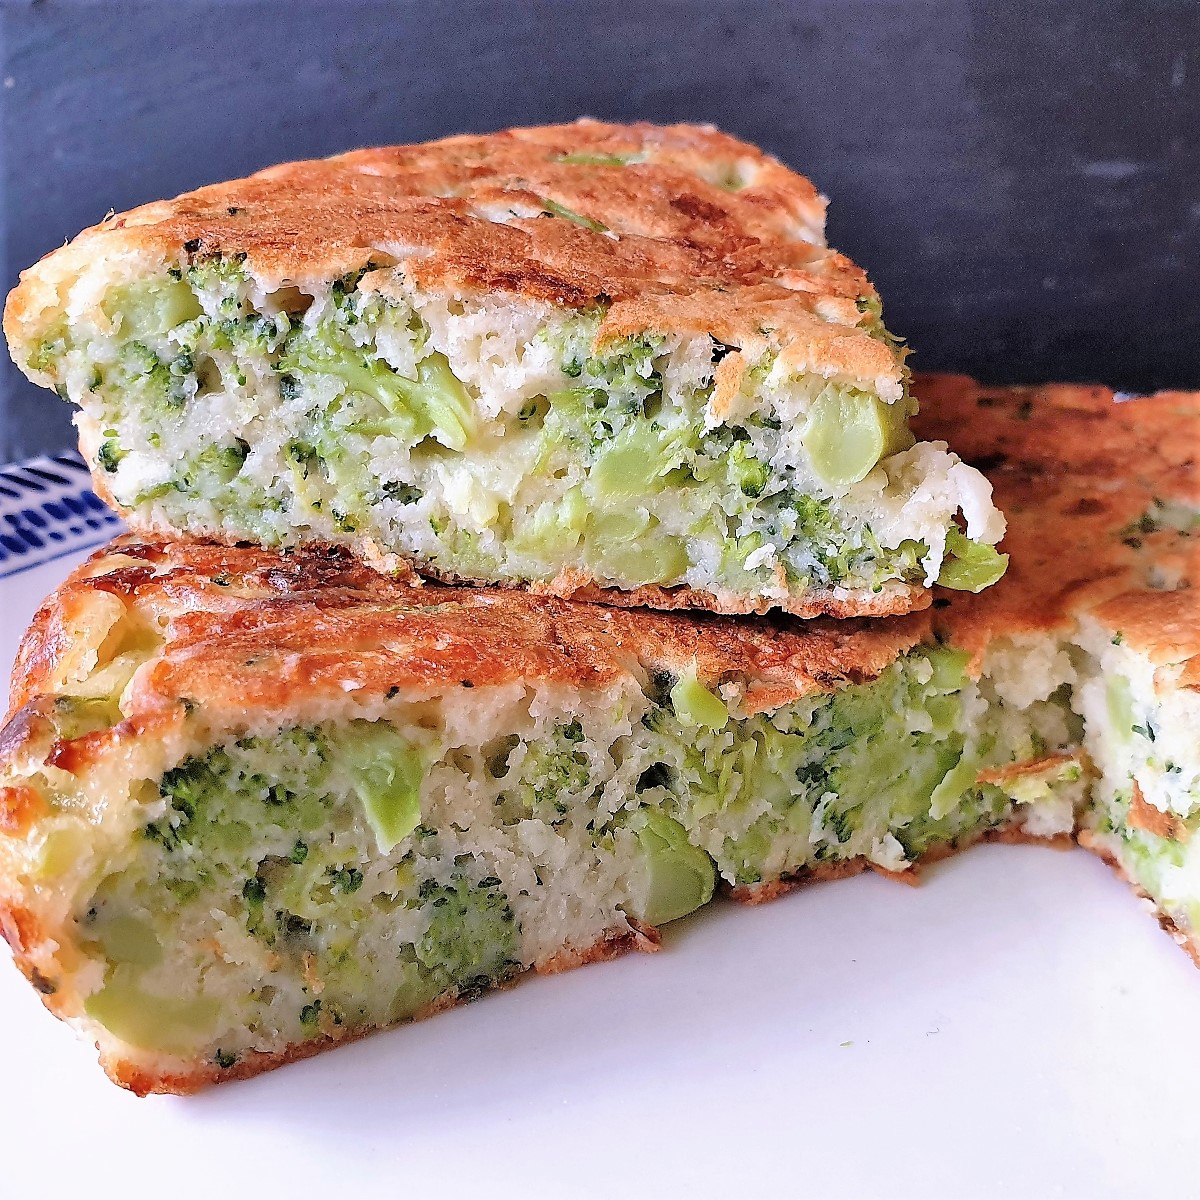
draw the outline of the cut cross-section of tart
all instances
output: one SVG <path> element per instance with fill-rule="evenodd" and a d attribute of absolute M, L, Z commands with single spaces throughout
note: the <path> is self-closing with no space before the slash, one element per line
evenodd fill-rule
<path fill-rule="evenodd" d="M 1077 839 L 1117 867 L 1155 906 L 1165 927 L 1200 965 L 1200 393 L 1165 393 L 1144 397 L 1119 396 L 1102 387 L 985 388 L 961 377 L 930 377 L 918 386 L 926 405 L 919 421 L 928 437 L 958 429 L 964 457 L 987 468 L 1011 523 L 1007 542 L 1014 568 L 1000 586 L 980 595 L 941 597 L 934 617 L 955 644 L 980 656 L 984 672 L 996 670 L 1003 659 L 1023 665 L 1010 701 L 1034 699 L 1061 685 L 1085 726 L 1083 743 L 1093 780 Z"/>
<path fill-rule="evenodd" d="M 971 656 L 931 637 L 928 613 L 886 621 L 765 622 L 606 608 L 509 591 L 405 585 L 372 571 L 341 550 L 279 552 L 191 543 L 147 543 L 128 535 L 80 569 L 42 609 L 20 651 L 10 721 L 0 737 L 0 928 L 48 1006 L 97 1042 L 112 1077 L 135 1090 L 187 1090 L 210 1080 L 247 1075 L 361 1033 L 436 1010 L 531 969 L 550 971 L 658 941 L 657 928 L 706 904 L 719 883 L 747 900 L 767 899 L 798 879 L 839 876 L 869 866 L 896 873 L 988 834 L 1037 837 L 1070 834 L 1084 783 L 1075 718 L 1055 688 L 1009 703 L 997 690 L 1020 682 L 972 674 Z"/>
<path fill-rule="evenodd" d="M 924 606 L 933 581 L 979 589 L 1004 571 L 994 547 L 1004 530 L 985 479 L 938 442 L 914 442 L 903 346 L 883 327 L 879 298 L 861 269 L 824 245 L 824 202 L 809 182 L 753 147 L 707 128 L 582 123 L 348 153 L 332 159 L 289 164 L 109 218 L 24 273 L 5 310 L 5 329 L 16 363 L 77 405 L 81 444 L 101 490 L 138 530 L 277 545 L 341 543 L 383 570 L 510 585 L 621 604 L 842 616 L 893 614 Z"/>

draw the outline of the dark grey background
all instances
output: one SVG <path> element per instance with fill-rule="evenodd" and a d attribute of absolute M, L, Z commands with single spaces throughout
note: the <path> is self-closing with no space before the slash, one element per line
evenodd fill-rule
<path fill-rule="evenodd" d="M 884 297 L 890 326 L 909 337 L 921 369 L 964 369 L 991 381 L 1103 380 L 1128 389 L 1200 385 L 1200 4 L 934 0 L 559 1 L 445 0 L 0 0 L 3 65 L 2 103 L 4 283 L 9 288 L 22 267 L 106 213 L 288 158 L 324 154 L 355 146 L 577 117 L 709 120 L 760 143 L 808 175 L 831 197 L 830 239 L 868 268 Z M 0 388 L 0 461 L 70 440 L 68 407 L 26 383 L 6 360 Z"/>

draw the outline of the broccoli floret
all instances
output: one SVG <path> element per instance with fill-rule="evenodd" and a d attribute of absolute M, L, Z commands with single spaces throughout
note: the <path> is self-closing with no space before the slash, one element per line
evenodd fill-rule
<path fill-rule="evenodd" d="M 97 452 L 97 459 L 102 469 L 108 473 L 115 473 L 121 461 L 125 457 L 127 452 L 123 450 L 115 439 L 110 439 L 102 443 Z"/>
<path fill-rule="evenodd" d="M 992 798 L 971 792 L 978 763 L 964 761 L 963 690 L 968 684 L 965 655 L 947 648 L 911 652 L 868 684 L 848 686 L 832 694 L 814 695 L 797 706 L 791 715 L 755 716 L 731 722 L 719 699 L 687 669 L 670 688 L 671 705 L 656 705 L 642 723 L 655 736 L 638 789 L 663 812 L 685 825 L 691 835 L 715 814 L 743 812 L 747 805 L 767 805 L 761 816 L 725 839 L 717 858 L 727 878 L 743 885 L 771 875 L 781 836 L 794 839 L 812 861 L 866 853 L 885 830 L 877 823 L 882 812 L 889 812 L 893 830 L 904 847 L 921 847 L 933 840 L 951 840 L 979 819 L 981 806 L 992 805 Z"/>
<path fill-rule="evenodd" d="M 834 586 L 851 574 L 861 553 L 854 547 L 846 543 L 843 532 L 833 514 L 831 502 L 788 489 L 765 501 L 770 512 L 778 513 L 779 523 L 791 531 L 791 544 L 781 552 L 782 561 L 791 576 L 806 579 L 818 586 Z M 803 560 L 796 557 L 803 553 Z"/>
<path fill-rule="evenodd" d="M 196 293 L 209 296 L 223 316 L 236 316 L 242 312 L 242 299 L 248 279 L 244 264 L 247 255 L 241 252 L 231 255 L 214 254 L 194 259 L 186 272 L 186 279 Z"/>
<path fill-rule="evenodd" d="M 561 163 L 587 165 L 623 166 L 635 161 L 635 156 L 631 155 L 625 156 L 606 154 L 578 152 L 560 155 L 554 160 Z"/>
<path fill-rule="evenodd" d="M 421 787 L 428 767 L 427 755 L 420 746 L 415 746 L 387 722 L 353 721 L 339 747 L 381 854 L 387 854 L 419 825 L 421 814 Z"/>
<path fill-rule="evenodd" d="M 665 339 L 652 335 L 638 335 L 615 341 L 601 355 L 588 358 L 584 365 L 585 371 L 613 393 L 640 393 L 643 397 L 662 391 L 662 377 L 653 360 L 662 352 Z"/>
<path fill-rule="evenodd" d="M 61 317 L 50 327 L 29 356 L 28 365 L 30 370 L 47 374 L 57 383 L 58 364 L 70 347 L 70 339 L 65 317 Z"/>
<path fill-rule="evenodd" d="M 448 885 L 428 879 L 420 888 L 422 907 L 432 913 L 430 925 L 415 947 L 417 960 L 437 981 L 439 991 L 453 986 L 461 993 L 470 994 L 507 978 L 521 968 L 516 960 L 518 929 L 515 915 L 498 878 L 490 875 L 473 884 L 464 875 L 456 875 Z"/>
<path fill-rule="evenodd" d="M 228 484 L 241 470 L 250 449 L 247 442 L 239 439 L 229 445 L 215 445 L 208 447 L 192 460 L 192 470 L 198 475 L 208 476 L 221 485 Z"/>
<path fill-rule="evenodd" d="M 164 774 L 159 784 L 159 794 L 168 804 L 166 814 L 146 827 L 146 836 L 161 842 L 167 851 L 177 851 L 181 845 L 202 842 L 206 853 L 240 864 L 235 829 L 248 820 L 256 824 L 287 825 L 298 831 L 310 828 L 323 819 L 323 807 L 318 798 L 325 794 L 329 772 L 327 740 L 320 730 L 298 728 L 287 730 L 272 739 L 245 738 L 230 746 L 215 746 L 205 754 L 190 756 Z M 271 778 L 250 768 L 246 753 L 260 749 L 276 750 L 278 759 Z"/>
<path fill-rule="evenodd" d="M 131 340 L 154 340 L 181 325 L 201 315 L 202 309 L 192 289 L 180 279 L 170 278 L 144 280 L 111 289 L 105 297 L 102 308 L 111 319 L 119 322 L 119 332 L 122 337 Z"/>
<path fill-rule="evenodd" d="M 279 347 L 292 328 L 290 320 L 285 313 L 273 318 L 251 313 L 232 316 L 222 316 L 214 320 L 203 318 L 185 331 L 188 341 L 194 344 L 205 343 L 207 348 L 230 351 L 240 354 L 269 354 Z M 244 386 L 246 381 L 243 376 L 238 382 Z"/>
<path fill-rule="evenodd" d="M 249 444 L 239 439 L 228 445 L 210 445 L 185 460 L 176 478 L 140 496 L 138 500 L 148 500 L 172 490 L 212 498 L 220 495 L 238 476 L 249 452 Z"/>
<path fill-rule="evenodd" d="M 587 754 L 576 748 L 584 736 L 580 722 L 558 724 L 549 738 L 542 742 L 529 743 L 521 767 L 517 792 L 520 805 L 527 813 L 555 823 L 565 816 L 572 802 L 585 798 L 591 789 L 591 765 Z"/>
<path fill-rule="evenodd" d="M 381 486 L 380 493 L 383 498 L 396 500 L 403 505 L 412 505 L 417 503 L 422 499 L 424 494 L 421 489 L 416 486 L 396 481 L 388 481 Z"/>
<path fill-rule="evenodd" d="M 189 758 L 163 775 L 159 787 L 160 795 L 169 802 L 169 809 L 164 818 L 147 826 L 145 835 L 161 842 L 167 850 L 177 849 L 186 838 L 185 828 L 192 822 L 198 810 L 227 785 L 232 766 L 228 753 L 220 746 L 203 756 Z"/>
<path fill-rule="evenodd" d="M 863 318 L 860 322 L 860 327 L 872 337 L 884 343 L 895 353 L 906 354 L 905 343 L 906 339 L 891 334 L 884 325 L 882 314 L 882 303 L 879 295 L 871 295 L 858 298 L 856 305 Z"/>
<path fill-rule="evenodd" d="M 319 998 L 302 1007 L 299 1014 L 299 1020 L 306 1033 L 310 1035 L 315 1033 L 319 1016 L 322 1008 L 322 1003 Z"/>
<path fill-rule="evenodd" d="M 103 370 L 103 390 L 117 398 L 124 407 L 141 412 L 152 418 L 161 420 L 178 413 L 196 391 L 198 386 L 191 355 L 186 351 L 166 361 L 144 342 L 133 340 L 121 345 L 116 364 Z"/>
<path fill-rule="evenodd" d="M 768 464 L 755 457 L 751 446 L 746 441 L 735 441 L 730 448 L 727 459 L 729 476 L 732 483 L 747 497 L 754 498 L 761 496 L 771 476 L 771 470 Z"/>
<path fill-rule="evenodd" d="M 74 739 L 91 732 L 109 728 L 121 720 L 121 713 L 117 696 L 90 698 L 61 695 L 55 698 L 51 717 L 57 736 L 61 739 Z"/>
<path fill-rule="evenodd" d="M 1004 575 L 1010 556 L 999 552 L 992 546 L 969 539 L 954 525 L 947 533 L 946 548 L 949 555 L 943 563 L 937 582 L 942 586 L 957 590 L 964 590 L 976 593 L 991 585 Z"/>
<path fill-rule="evenodd" d="M 646 878 L 645 893 L 634 916 L 653 925 L 661 925 L 693 912 L 711 899 L 715 885 L 716 873 L 712 859 L 701 849 L 689 843 L 686 831 L 679 823 L 656 809 L 644 807 L 630 818 L 629 825 L 635 834 Z"/>
<path fill-rule="evenodd" d="M 694 663 L 681 676 L 670 692 L 671 703 L 676 714 L 685 727 L 704 727 L 715 730 L 723 729 L 729 720 L 729 713 L 723 700 L 699 681 Z"/>
<path fill-rule="evenodd" d="M 654 360 L 661 351 L 661 339 L 652 337 L 625 338 L 607 349 L 603 356 L 587 356 L 586 349 L 575 342 L 559 347 L 563 374 L 579 381 L 578 385 L 549 395 L 543 436 L 548 451 L 559 443 L 581 444 L 594 453 L 605 446 L 614 436 L 658 406 L 662 393 L 663 380 Z"/>
<path fill-rule="evenodd" d="M 331 505 L 329 509 L 329 515 L 335 526 L 343 533 L 354 533 L 357 528 L 356 521 L 352 516 L 336 505 Z"/>
<path fill-rule="evenodd" d="M 462 384 L 453 374 L 443 354 L 427 353 L 417 361 L 415 379 L 399 374 L 381 357 L 369 357 L 369 343 L 364 347 L 361 332 L 351 334 L 354 326 L 373 328 L 396 319 L 396 310 L 378 296 L 363 296 L 349 289 L 359 281 L 355 278 L 333 288 L 333 313 L 313 329 L 297 328 L 287 342 L 276 368 L 280 373 L 281 393 L 291 399 L 303 388 L 306 375 L 325 375 L 341 381 L 348 393 L 376 402 L 355 415 L 348 428 L 365 435 L 392 437 L 410 446 L 429 435 L 454 450 L 462 450 L 477 428 L 473 401 Z M 424 348 L 424 328 L 411 330 L 420 350 Z"/>
<path fill-rule="evenodd" d="M 156 484 L 137 493 L 131 503 L 134 507 L 157 500 L 173 492 L 183 491 L 183 485 L 177 480 L 173 479 Z"/>
<path fill-rule="evenodd" d="M 695 444 L 696 430 L 688 423 L 666 428 L 656 421 L 631 420 L 611 440 L 595 460 L 588 482 L 588 489 L 598 497 L 619 499 L 644 495 L 665 487 L 667 474 L 687 460 Z"/>
<path fill-rule="evenodd" d="M 243 886 L 242 895 L 246 905 L 246 922 L 248 931 L 257 934 L 262 933 L 266 890 L 262 880 L 256 876 L 246 880 Z"/>
<path fill-rule="evenodd" d="M 333 891 L 337 894 L 347 895 L 352 894 L 361 888 L 364 880 L 363 872 L 358 868 L 350 865 L 338 868 L 331 867 L 327 871 Z"/>

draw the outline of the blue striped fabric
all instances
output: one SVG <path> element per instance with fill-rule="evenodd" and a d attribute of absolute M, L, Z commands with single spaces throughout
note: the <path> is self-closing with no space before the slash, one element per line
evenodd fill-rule
<path fill-rule="evenodd" d="M 91 490 L 89 474 L 80 456 L 74 450 L 51 456 L 43 456 L 0 468 L 0 579 L 112 539 L 123 527 L 121 521 Z"/>

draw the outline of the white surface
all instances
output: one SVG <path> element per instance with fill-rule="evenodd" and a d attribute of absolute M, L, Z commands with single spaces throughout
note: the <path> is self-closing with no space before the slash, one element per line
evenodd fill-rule
<path fill-rule="evenodd" d="M 989 845 L 931 869 L 917 890 L 869 876 L 813 887 L 755 910 L 724 903 L 668 929 L 663 951 L 524 983 L 462 1009 L 197 1098 L 135 1098 L 106 1082 L 89 1047 L 51 1018 L 12 966 L 0 962 L 0 1196 L 306 1197 L 603 1197 L 992 1197 L 1192 1197 L 1200 1195 L 1200 1044 L 1192 1020 L 1200 1005 L 1200 975 L 1113 874 L 1083 852 Z M 74 564 L 68 558 L 0 582 L 0 663 L 6 671 L 19 635 L 40 599 Z"/>

